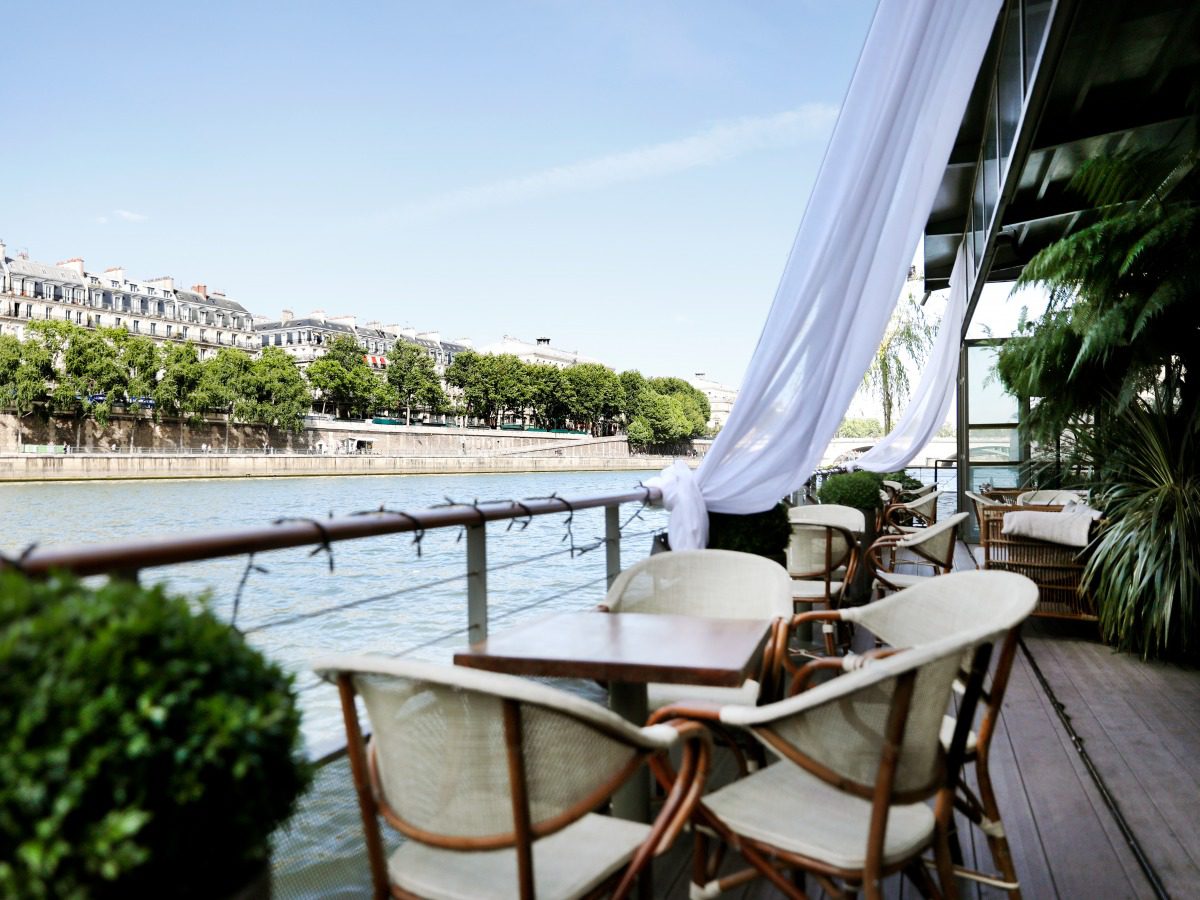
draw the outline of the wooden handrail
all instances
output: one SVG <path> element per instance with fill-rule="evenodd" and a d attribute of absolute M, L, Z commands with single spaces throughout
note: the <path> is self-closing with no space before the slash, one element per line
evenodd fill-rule
<path fill-rule="evenodd" d="M 29 575 L 45 575 L 52 571 L 67 571 L 79 576 L 136 572 L 140 569 L 376 536 L 451 527 L 477 525 L 488 522 L 614 506 L 622 503 L 662 501 L 660 489 L 642 486 L 632 491 L 577 497 L 493 501 L 428 508 L 413 512 L 384 510 L 320 520 L 285 520 L 271 526 L 204 533 L 146 541 L 141 539 L 72 547 L 35 548 L 16 561 L 0 559 L 0 569 L 17 568 Z"/>

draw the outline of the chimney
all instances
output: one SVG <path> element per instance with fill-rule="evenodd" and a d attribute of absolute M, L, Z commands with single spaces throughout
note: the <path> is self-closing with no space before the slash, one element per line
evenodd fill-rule
<path fill-rule="evenodd" d="M 281 324 L 285 324 L 289 322 L 294 318 L 294 312 L 290 309 L 282 309 L 281 311 L 280 320 Z"/>
<path fill-rule="evenodd" d="M 416 330 L 411 327 L 407 326 L 402 328 L 399 333 L 404 337 L 411 339 L 415 339 L 417 336 Z"/>
<path fill-rule="evenodd" d="M 6 258 L 6 246 L 3 240 L 4 239 L 0 239 L 0 263 Z"/>
<path fill-rule="evenodd" d="M 316 309 L 311 312 L 309 317 L 323 323 L 327 321 L 326 311 L 323 309 Z"/>
<path fill-rule="evenodd" d="M 352 329 L 356 328 L 356 316 L 350 315 L 344 315 L 342 316 L 329 317 L 328 321 L 333 323 L 345 325 Z"/>
<path fill-rule="evenodd" d="M 124 268 L 120 266 L 116 266 L 104 270 L 103 277 L 106 280 L 114 280 L 123 283 L 126 281 Z"/>
<path fill-rule="evenodd" d="M 158 276 L 145 282 L 150 286 L 161 289 L 166 292 L 170 292 L 174 290 L 174 281 L 172 276 Z"/>
<path fill-rule="evenodd" d="M 207 297 L 208 294 L 207 285 L 202 283 L 192 285 L 191 291 L 202 296 Z"/>
<path fill-rule="evenodd" d="M 456 342 L 469 349 L 474 349 L 474 341 L 470 338 L 465 337 L 460 339 Z"/>
<path fill-rule="evenodd" d="M 693 376 L 697 379 L 706 379 L 706 372 L 696 372 Z"/>
<path fill-rule="evenodd" d="M 440 333 L 437 331 L 429 331 L 429 332 L 418 333 L 418 337 L 436 343 L 440 343 Z"/>
<path fill-rule="evenodd" d="M 56 266 L 73 271 L 82 276 L 84 275 L 84 261 L 80 258 L 76 257 L 68 260 L 56 263 Z"/>
<path fill-rule="evenodd" d="M 536 339 L 536 344 L 539 346 L 549 346 L 550 342 L 550 337 L 540 337 Z"/>

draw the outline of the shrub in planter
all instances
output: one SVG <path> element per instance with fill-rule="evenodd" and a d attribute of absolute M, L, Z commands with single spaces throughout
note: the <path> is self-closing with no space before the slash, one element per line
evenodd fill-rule
<path fill-rule="evenodd" d="M 874 511 L 881 506 L 880 491 L 883 477 L 875 473 L 860 470 L 852 472 L 833 475 L 826 479 L 817 494 L 822 503 L 842 505 L 852 507 L 866 511 Z"/>
<path fill-rule="evenodd" d="M 263 869 L 272 831 L 289 817 L 312 775 L 301 753 L 300 720 L 291 676 L 250 647 L 229 625 L 160 589 L 116 581 L 94 589 L 64 575 L 37 582 L 8 571 L 0 574 L 0 866 L 0 895 L 30 897 L 221 897 L 233 892 Z"/>
<path fill-rule="evenodd" d="M 783 564 L 791 531 L 786 507 L 782 502 L 771 509 L 760 513 L 742 515 L 723 513 L 709 513 L 709 548 L 752 553 L 766 557 Z"/>
<path fill-rule="evenodd" d="M 896 472 L 884 473 L 879 476 L 881 482 L 885 480 L 900 483 L 903 490 L 915 490 L 924 486 L 920 480 L 910 476 L 905 472 L 901 470 Z"/>

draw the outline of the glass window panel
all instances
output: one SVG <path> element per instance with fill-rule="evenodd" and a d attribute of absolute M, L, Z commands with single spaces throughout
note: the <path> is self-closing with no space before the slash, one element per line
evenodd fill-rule
<path fill-rule="evenodd" d="M 998 201 L 999 179 L 997 120 L 995 103 L 989 109 L 985 133 L 983 162 L 984 210 L 982 224 L 985 230 L 989 227 Z"/>
<path fill-rule="evenodd" d="M 1028 320 L 1034 320 L 1044 313 L 1049 298 L 1044 288 L 1027 287 L 1012 295 L 1013 282 L 995 282 L 984 285 L 966 334 L 967 339 L 1007 338 L 1015 334 L 1023 311 Z"/>
<path fill-rule="evenodd" d="M 1006 428 L 981 428 L 971 427 L 969 431 L 969 458 L 973 465 L 984 463 L 1012 463 L 1019 462 L 1021 458 L 1021 446 L 1019 432 L 1016 427 Z"/>
<path fill-rule="evenodd" d="M 1018 404 L 1016 398 L 1005 391 L 995 371 L 998 348 L 990 345 L 969 346 L 967 350 L 968 382 L 968 424 L 1016 424 L 1018 420 Z"/>
<path fill-rule="evenodd" d="M 1028 93 L 1038 55 L 1044 41 L 1052 6 L 1052 0 L 1026 0 L 1023 4 L 1024 12 L 1025 84 L 1025 91 Z"/>
<path fill-rule="evenodd" d="M 977 272 L 983 256 L 983 225 L 985 218 L 985 191 L 983 181 L 983 166 L 979 166 L 977 170 L 973 196 L 973 211 L 972 215 L 973 225 L 972 235 L 974 254 L 974 267 Z"/>
<path fill-rule="evenodd" d="M 1005 170 L 1010 157 L 1022 108 L 1023 89 L 1021 51 L 1020 8 L 1014 4 L 1008 11 L 1004 41 L 1001 48 L 997 84 L 999 123 L 999 144 L 1001 172 Z"/>

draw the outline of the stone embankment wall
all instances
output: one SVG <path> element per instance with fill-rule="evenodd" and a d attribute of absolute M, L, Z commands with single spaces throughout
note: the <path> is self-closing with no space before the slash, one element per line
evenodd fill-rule
<path fill-rule="evenodd" d="M 468 456 L 512 453 L 555 456 L 626 457 L 631 455 L 624 437 L 598 438 L 576 435 L 484 429 L 379 425 L 368 423 L 310 419 L 304 429 L 295 433 L 256 426 L 232 424 L 227 427 L 223 419 L 190 425 L 166 418 L 157 422 L 150 414 L 113 416 L 104 428 L 91 419 L 80 423 L 64 416 L 44 420 L 32 416 L 19 420 L 12 413 L 0 413 L 0 452 L 20 452 L 23 446 L 66 445 L 76 451 L 94 453 L 119 453 L 210 449 L 235 452 L 341 453 L 363 449 L 382 456 Z"/>

